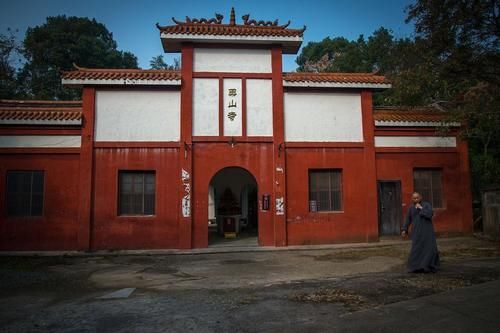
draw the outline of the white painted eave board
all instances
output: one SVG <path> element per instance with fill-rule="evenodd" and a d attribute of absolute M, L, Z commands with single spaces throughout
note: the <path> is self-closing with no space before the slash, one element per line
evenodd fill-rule
<path fill-rule="evenodd" d="M 183 42 L 198 43 L 208 43 L 237 44 L 256 44 L 267 45 L 278 44 L 283 46 L 283 54 L 296 54 L 301 46 L 303 39 L 302 37 L 265 36 L 252 36 L 218 35 L 186 34 L 175 34 L 162 32 L 160 36 L 161 36 L 164 51 L 168 53 L 181 51 L 181 46 Z"/>
<path fill-rule="evenodd" d="M 317 88 L 358 88 L 381 89 L 388 89 L 392 87 L 392 84 L 363 83 L 353 83 L 331 82 L 313 82 L 309 81 L 301 82 L 292 82 L 283 80 L 283 87 L 294 87 Z"/>

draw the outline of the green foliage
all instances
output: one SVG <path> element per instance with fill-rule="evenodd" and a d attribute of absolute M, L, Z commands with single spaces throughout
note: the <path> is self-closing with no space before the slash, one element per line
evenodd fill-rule
<path fill-rule="evenodd" d="M 23 45 L 24 47 L 23 54 L 27 61 L 19 74 L 20 82 L 23 82 L 27 96 L 37 99 L 76 99 L 81 94 L 73 89 L 66 89 L 61 86 L 60 72 L 73 69 L 73 64 L 83 67 L 98 68 L 137 68 L 137 58 L 131 53 L 117 50 L 117 45 L 112 35 L 103 24 L 99 23 L 94 19 L 75 17 L 58 16 L 56 17 L 48 17 L 45 24 L 27 30 Z"/>
<path fill-rule="evenodd" d="M 496 157 L 490 154 L 486 155 L 480 154 L 473 150 L 472 149 L 470 157 L 471 162 L 471 166 L 473 194 L 475 198 L 479 199 L 480 197 L 481 190 L 485 188 L 493 185 L 497 185 L 500 178 L 500 160 Z"/>
<path fill-rule="evenodd" d="M 407 22 L 414 21 L 416 34 L 424 43 L 424 47 L 431 55 L 430 59 L 433 63 L 447 79 L 459 82 L 473 80 L 490 82 L 495 80 L 498 84 L 499 67 L 500 5 L 499 0 L 476 0 L 472 1 L 456 0 L 420 0 L 409 6 Z"/>
<path fill-rule="evenodd" d="M 407 22 L 415 21 L 415 39 L 395 39 L 390 30 L 381 27 L 366 39 L 362 35 L 354 42 L 341 37 L 327 38 L 320 42 L 312 42 L 305 46 L 297 59 L 298 71 L 372 72 L 377 71 L 391 80 L 394 88 L 374 94 L 374 105 L 420 105 L 439 104 L 450 112 L 450 120 L 462 122 L 465 126 L 460 135 L 469 142 L 473 181 L 476 195 L 481 186 L 494 183 L 500 184 L 500 81 L 500 2 L 496 0 L 476 0 L 472 1 L 456 0 L 417 0 L 415 4 L 409 6 Z"/>
<path fill-rule="evenodd" d="M 439 91 L 440 83 L 429 70 L 428 63 L 416 42 L 407 38 L 403 39 L 396 39 L 390 30 L 381 27 L 366 39 L 362 34 L 356 41 L 350 41 L 342 37 L 337 37 L 332 39 L 328 37 L 320 42 L 311 42 L 305 46 L 296 61 L 299 66 L 297 71 L 328 72 L 377 72 L 388 77 L 392 82 L 394 88 L 374 95 L 374 102 L 377 106 L 381 104 L 400 105 L 419 105 L 431 101 L 430 94 Z"/>
<path fill-rule="evenodd" d="M 8 30 L 8 35 L 0 34 L 0 99 L 14 99 L 20 97 L 17 86 L 16 77 L 16 69 L 13 63 L 13 58 L 20 53 L 20 48 L 11 30 Z"/>
<path fill-rule="evenodd" d="M 500 2 L 496 0 L 478 0 L 472 1 L 450 0 L 446 1 L 436 0 L 420 0 L 408 8 L 408 21 L 414 21 L 417 39 L 421 44 L 422 53 L 426 54 L 430 70 L 439 81 L 439 94 L 433 98 L 440 99 L 448 108 L 451 113 L 451 118 L 461 121 L 465 126 L 461 134 L 469 143 L 474 194 L 479 199 L 479 189 L 485 186 L 500 183 L 500 39 Z"/>
<path fill-rule="evenodd" d="M 162 70 L 160 69 L 169 70 L 180 70 L 180 59 L 178 58 L 174 58 L 174 64 L 172 65 L 168 65 L 164 60 L 163 55 L 159 55 L 154 57 L 150 60 L 150 68 L 153 69 Z"/>

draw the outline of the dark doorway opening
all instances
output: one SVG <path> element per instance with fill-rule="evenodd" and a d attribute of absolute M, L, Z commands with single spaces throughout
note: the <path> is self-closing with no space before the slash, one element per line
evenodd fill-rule
<path fill-rule="evenodd" d="M 401 197 L 401 181 L 378 181 L 378 197 L 379 235 L 384 236 L 399 235 L 401 231 L 402 216 Z"/>
<path fill-rule="evenodd" d="M 208 242 L 209 246 L 258 246 L 258 189 L 256 180 L 251 173 L 241 167 L 228 167 L 221 170 L 214 175 L 209 183 L 208 200 Z"/>

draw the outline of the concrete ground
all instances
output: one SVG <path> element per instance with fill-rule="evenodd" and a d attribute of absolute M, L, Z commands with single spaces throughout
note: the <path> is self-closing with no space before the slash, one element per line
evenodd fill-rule
<path fill-rule="evenodd" d="M 443 266 L 437 274 L 408 274 L 404 264 L 410 248 L 410 242 L 389 241 L 372 244 L 293 248 L 275 250 L 231 247 L 201 251 L 165 252 L 137 251 L 126 254 L 104 252 L 87 255 L 27 256 L 0 255 L 0 332 L 293 332 L 373 332 L 419 331 L 424 332 L 500 332 L 500 244 L 470 237 L 442 239 L 438 241 Z"/>

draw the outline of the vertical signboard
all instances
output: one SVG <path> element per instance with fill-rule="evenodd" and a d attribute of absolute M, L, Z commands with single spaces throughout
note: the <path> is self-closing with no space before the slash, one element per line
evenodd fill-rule
<path fill-rule="evenodd" d="M 224 120 L 223 124 L 224 128 L 224 136 L 242 136 L 242 79 L 224 79 L 224 103 L 223 114 Z"/>

